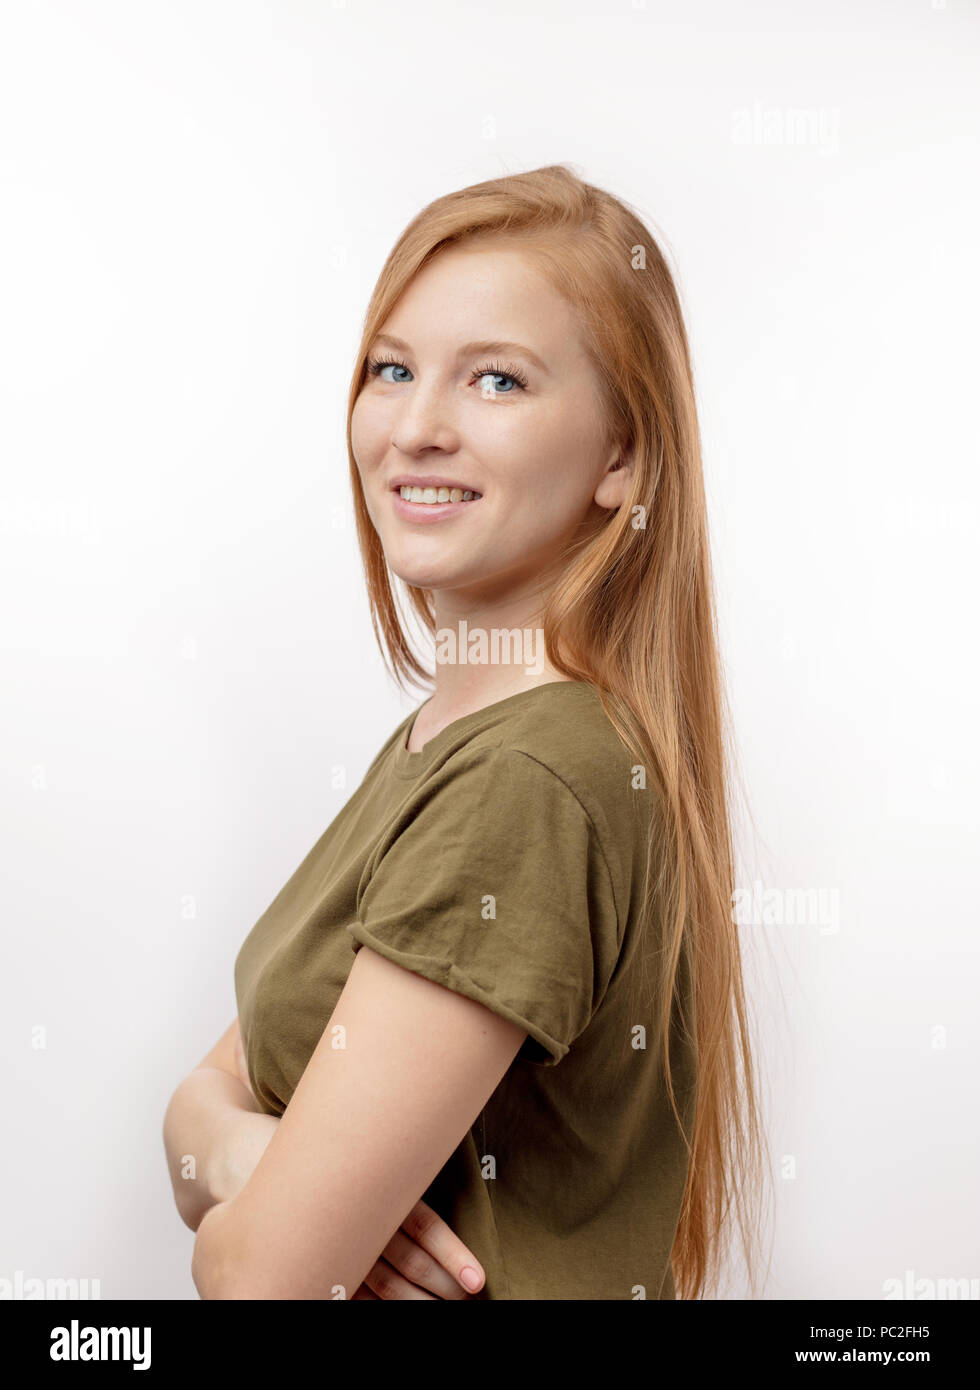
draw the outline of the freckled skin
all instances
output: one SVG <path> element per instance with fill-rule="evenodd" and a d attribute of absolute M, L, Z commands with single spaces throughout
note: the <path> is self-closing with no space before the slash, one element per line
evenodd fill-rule
<path fill-rule="evenodd" d="M 383 346 L 370 355 L 401 358 L 408 369 L 368 378 L 352 413 L 352 444 L 368 507 L 391 568 L 404 582 L 434 590 L 440 626 L 465 617 L 486 626 L 519 626 L 555 575 L 560 551 L 583 527 L 594 528 L 624 497 L 630 465 L 609 472 L 622 454 L 604 438 L 598 377 L 583 348 L 574 311 L 549 284 L 528 256 L 514 249 L 460 248 L 442 253 L 414 279 L 382 329 L 410 344 L 411 352 L 400 353 Z M 390 479 L 402 473 L 436 474 L 470 483 L 484 495 L 449 522 L 414 526 L 397 516 L 390 495 Z M 493 338 L 526 344 L 545 362 L 546 372 L 516 353 L 491 355 L 519 366 L 528 388 L 473 377 L 486 358 L 456 355 L 460 344 Z"/>

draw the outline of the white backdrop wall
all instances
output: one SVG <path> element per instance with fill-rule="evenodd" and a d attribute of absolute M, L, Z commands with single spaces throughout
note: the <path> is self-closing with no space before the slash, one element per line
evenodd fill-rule
<path fill-rule="evenodd" d="M 883 1298 L 891 1281 L 978 1278 L 977 766 L 975 621 L 977 518 L 978 5 L 960 0 L 515 4 L 195 0 L 48 2 L 0 9 L 0 502 L 3 706 L 0 746 L 4 971 L 0 993 L 5 1138 L 0 1150 L 0 1277 L 100 1278 L 102 1297 L 193 1298 L 191 1243 L 172 1202 L 160 1133 L 168 1096 L 235 1017 L 232 965 L 243 937 L 354 789 L 381 742 L 419 699 L 388 682 L 371 631 L 350 506 L 344 433 L 346 397 L 362 313 L 385 254 L 408 220 L 432 197 L 482 179 L 560 161 L 635 205 L 671 259 L 688 318 L 700 408 L 724 654 L 748 804 L 740 816 L 740 884 L 756 893 L 744 930 L 775 1175 L 769 1298 Z"/>

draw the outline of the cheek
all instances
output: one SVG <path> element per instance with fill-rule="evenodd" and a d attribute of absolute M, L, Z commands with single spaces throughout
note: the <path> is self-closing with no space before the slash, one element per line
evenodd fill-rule
<path fill-rule="evenodd" d="M 355 403 L 351 417 L 351 442 L 356 462 L 361 469 L 369 467 L 385 449 L 383 423 L 379 414 L 366 395 L 362 393 Z"/>
<path fill-rule="evenodd" d="M 600 444 L 596 437 L 595 416 L 583 410 L 553 408 L 523 423 L 523 428 L 515 434 L 508 452 L 508 463 L 514 462 L 514 485 L 537 504 L 547 503 L 550 512 L 564 517 L 584 511 L 594 493 L 596 464 L 600 456 Z"/>

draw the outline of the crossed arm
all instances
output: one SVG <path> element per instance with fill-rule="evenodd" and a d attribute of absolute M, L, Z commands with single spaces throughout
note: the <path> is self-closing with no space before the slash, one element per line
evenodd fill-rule
<path fill-rule="evenodd" d="M 202 1299 L 328 1299 L 353 1295 L 406 1215 L 444 1166 L 512 1063 L 526 1035 L 522 1029 L 479 1004 L 410 972 L 362 945 L 329 1022 L 254 1172 L 236 1197 L 212 1206 L 197 1228 L 191 1274 Z"/>

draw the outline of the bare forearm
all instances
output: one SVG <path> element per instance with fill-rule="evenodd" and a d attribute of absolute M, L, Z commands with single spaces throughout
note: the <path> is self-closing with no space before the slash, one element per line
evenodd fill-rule
<path fill-rule="evenodd" d="M 171 1098 L 164 1118 L 163 1137 L 169 1171 L 178 1212 L 187 1226 L 195 1231 L 206 1213 L 216 1202 L 228 1199 L 227 1178 L 222 1161 L 223 1153 L 222 1143 L 229 1125 L 245 1113 L 262 1113 L 250 1090 L 237 1078 L 217 1067 L 203 1066 L 195 1069 L 180 1084 Z"/>

